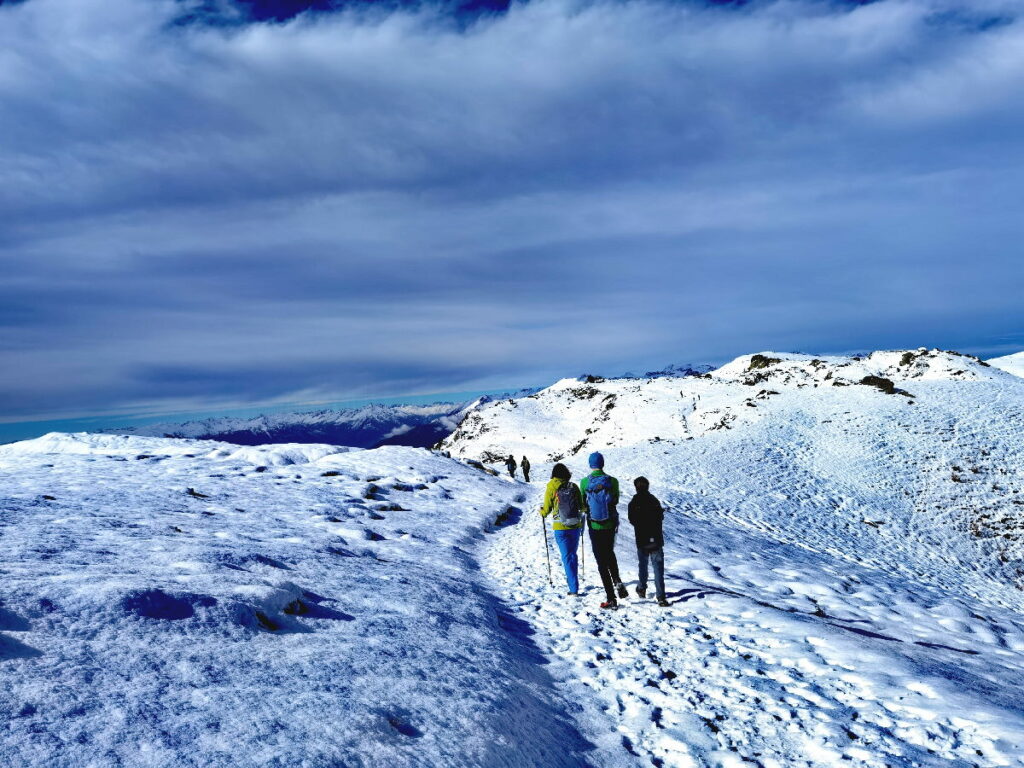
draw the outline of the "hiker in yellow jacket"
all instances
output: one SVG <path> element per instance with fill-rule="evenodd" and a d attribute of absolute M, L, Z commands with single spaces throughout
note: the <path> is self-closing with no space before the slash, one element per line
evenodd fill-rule
<path fill-rule="evenodd" d="M 578 596 L 579 592 L 577 552 L 583 524 L 582 508 L 584 503 L 579 489 L 571 480 L 571 472 L 565 465 L 558 463 L 552 468 L 552 477 L 546 487 L 543 504 L 539 514 L 545 518 L 551 514 L 554 539 L 558 547 L 567 582 L 569 595 Z"/>

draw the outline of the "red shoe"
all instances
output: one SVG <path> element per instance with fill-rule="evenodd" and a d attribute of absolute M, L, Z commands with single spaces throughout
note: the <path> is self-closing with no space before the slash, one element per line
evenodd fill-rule
<path fill-rule="evenodd" d="M 613 610 L 618 607 L 617 601 L 613 600 L 609 600 L 601 603 L 600 606 L 601 609 L 606 609 Z"/>

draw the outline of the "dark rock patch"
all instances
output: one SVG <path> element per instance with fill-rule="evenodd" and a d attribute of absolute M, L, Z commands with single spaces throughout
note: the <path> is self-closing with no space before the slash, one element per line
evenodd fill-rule
<path fill-rule="evenodd" d="M 773 365 L 781 362 L 781 359 L 769 357 L 761 354 L 755 354 L 752 357 L 747 370 L 750 371 L 767 368 Z"/>

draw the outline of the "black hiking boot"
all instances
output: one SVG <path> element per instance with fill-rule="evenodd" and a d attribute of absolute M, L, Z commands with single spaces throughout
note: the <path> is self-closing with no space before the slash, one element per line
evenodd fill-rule
<path fill-rule="evenodd" d="M 628 594 L 627 588 L 620 582 L 617 586 L 618 598 L 627 598 Z"/>
<path fill-rule="evenodd" d="M 657 604 L 661 607 L 669 607 L 670 605 L 669 601 L 665 598 L 659 598 Z"/>
<path fill-rule="evenodd" d="M 605 609 L 612 610 L 617 609 L 618 605 L 616 599 L 612 599 L 604 601 L 600 605 L 600 609 Z"/>
<path fill-rule="evenodd" d="M 646 588 L 642 588 L 638 587 L 636 591 L 637 596 L 641 598 L 646 598 Z"/>

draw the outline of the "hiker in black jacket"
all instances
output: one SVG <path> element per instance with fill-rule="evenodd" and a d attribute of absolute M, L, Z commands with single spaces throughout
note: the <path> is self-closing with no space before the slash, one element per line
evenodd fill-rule
<path fill-rule="evenodd" d="M 530 482 L 530 477 L 529 475 L 531 466 L 527 457 L 523 456 L 521 461 L 520 466 L 523 472 L 525 482 Z"/>
<path fill-rule="evenodd" d="M 664 607 L 669 605 L 666 597 L 664 577 L 663 524 L 664 513 L 660 502 L 649 490 L 649 481 L 643 477 L 637 477 L 634 482 L 636 493 L 629 503 L 628 512 L 629 523 L 634 527 L 639 567 L 637 595 L 642 598 L 646 597 L 648 577 L 648 559 L 653 567 L 658 605 Z"/>
<path fill-rule="evenodd" d="M 507 458 L 505 463 L 508 470 L 510 476 L 514 479 L 516 474 L 517 464 L 515 459 L 511 454 Z"/>

